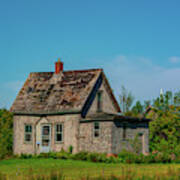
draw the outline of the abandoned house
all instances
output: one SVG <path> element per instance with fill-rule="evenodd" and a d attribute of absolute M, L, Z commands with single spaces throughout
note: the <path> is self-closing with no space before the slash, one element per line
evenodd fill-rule
<path fill-rule="evenodd" d="M 82 151 L 111 153 L 116 154 L 125 149 L 134 152 L 133 141 L 137 135 L 140 148 L 139 151 L 143 153 L 147 153 L 149 149 L 148 141 L 149 135 L 149 119 L 126 117 L 121 115 L 121 111 L 112 90 L 102 69 L 96 69 L 69 71 L 64 71 L 62 62 L 59 59 L 55 64 L 55 72 L 34 72 L 30 74 L 16 98 L 11 108 L 11 111 L 14 115 L 14 125 L 13 138 L 14 142 L 13 147 L 14 154 L 19 154 L 23 153 L 30 154 L 53 151 L 67 150 L 69 146 L 73 146 L 73 153 Z"/>

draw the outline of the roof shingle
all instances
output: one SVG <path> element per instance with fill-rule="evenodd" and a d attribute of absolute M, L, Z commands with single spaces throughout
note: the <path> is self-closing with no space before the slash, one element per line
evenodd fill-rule
<path fill-rule="evenodd" d="M 90 69 L 92 70 L 72 71 L 65 71 L 58 75 L 52 72 L 48 72 L 30 73 L 30 74 L 22 88 L 19 93 L 16 99 L 11 108 L 11 112 L 32 113 L 57 112 L 64 111 L 77 110 L 81 110 L 87 98 L 99 76 L 103 69 Z"/>

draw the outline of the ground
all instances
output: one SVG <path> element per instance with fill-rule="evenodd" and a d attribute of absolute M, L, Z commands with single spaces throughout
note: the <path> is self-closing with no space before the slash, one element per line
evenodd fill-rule
<path fill-rule="evenodd" d="M 177 177 L 180 173 L 180 164 L 130 164 L 132 165 L 126 164 L 113 164 L 97 163 L 81 161 L 71 160 L 66 160 L 44 159 L 10 159 L 8 160 L 4 160 L 0 161 L 0 175 L 4 174 L 11 180 L 20 179 L 25 179 L 21 177 L 27 177 L 32 174 L 37 175 L 49 175 L 53 170 L 53 172 L 57 171 L 62 173 L 65 177 L 65 179 L 82 179 L 82 177 L 97 177 L 101 176 L 107 177 L 113 174 L 118 177 L 124 177 L 121 179 L 137 179 L 137 177 L 150 177 L 153 179 L 160 177 L 164 179 L 172 176 Z"/>

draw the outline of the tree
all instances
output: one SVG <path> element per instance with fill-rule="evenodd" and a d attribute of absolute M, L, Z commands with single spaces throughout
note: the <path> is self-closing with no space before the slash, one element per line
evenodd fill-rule
<path fill-rule="evenodd" d="M 180 152 L 180 126 L 179 115 L 176 113 L 175 112 L 173 107 L 170 107 L 169 110 L 164 112 L 163 110 L 159 109 L 154 110 L 154 112 L 150 115 L 147 117 L 152 119 L 152 121 L 150 124 L 150 147 L 151 151 L 156 150 L 160 151 L 161 152 L 165 152 L 169 153 L 176 152 Z"/>
<path fill-rule="evenodd" d="M 123 85 L 121 88 L 121 93 L 119 97 L 120 97 L 120 105 L 121 109 L 124 114 L 128 112 L 129 110 L 130 112 L 130 107 L 132 106 L 134 99 L 134 98 L 131 92 L 127 90 Z"/>
<path fill-rule="evenodd" d="M 180 106 L 180 91 L 179 91 L 175 93 L 174 98 L 174 105 L 176 106 Z"/>
<path fill-rule="evenodd" d="M 13 131 L 13 117 L 12 113 L 11 113 L 8 111 L 4 109 L 0 109 L 0 158 L 3 158 L 4 156 L 12 154 L 12 150 L 13 138 L 12 139 Z"/>
<path fill-rule="evenodd" d="M 138 116 L 138 115 L 143 113 L 144 108 L 140 101 L 139 102 L 138 100 L 134 106 L 133 105 L 132 112 L 134 116 Z"/>

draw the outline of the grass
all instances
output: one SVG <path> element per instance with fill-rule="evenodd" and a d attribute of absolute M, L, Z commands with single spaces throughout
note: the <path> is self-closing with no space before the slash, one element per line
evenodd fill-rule
<path fill-rule="evenodd" d="M 36 177 L 42 175 L 46 177 L 51 177 L 51 179 L 55 179 L 56 174 L 58 173 L 59 179 L 62 179 L 62 175 L 65 179 L 91 179 L 101 177 L 101 179 L 109 177 L 113 179 L 119 179 L 111 176 L 113 175 L 122 179 L 163 179 L 180 179 L 180 164 L 129 164 L 131 165 L 125 164 L 114 164 L 96 163 L 81 161 L 70 160 L 40 159 L 10 159 L 8 160 L 4 160 L 0 161 L 0 180 L 6 178 L 11 180 L 22 179 L 28 179 L 28 177 L 32 176 L 31 178 L 32 180 L 35 175 Z M 38 178 L 41 179 L 43 178 Z"/>

